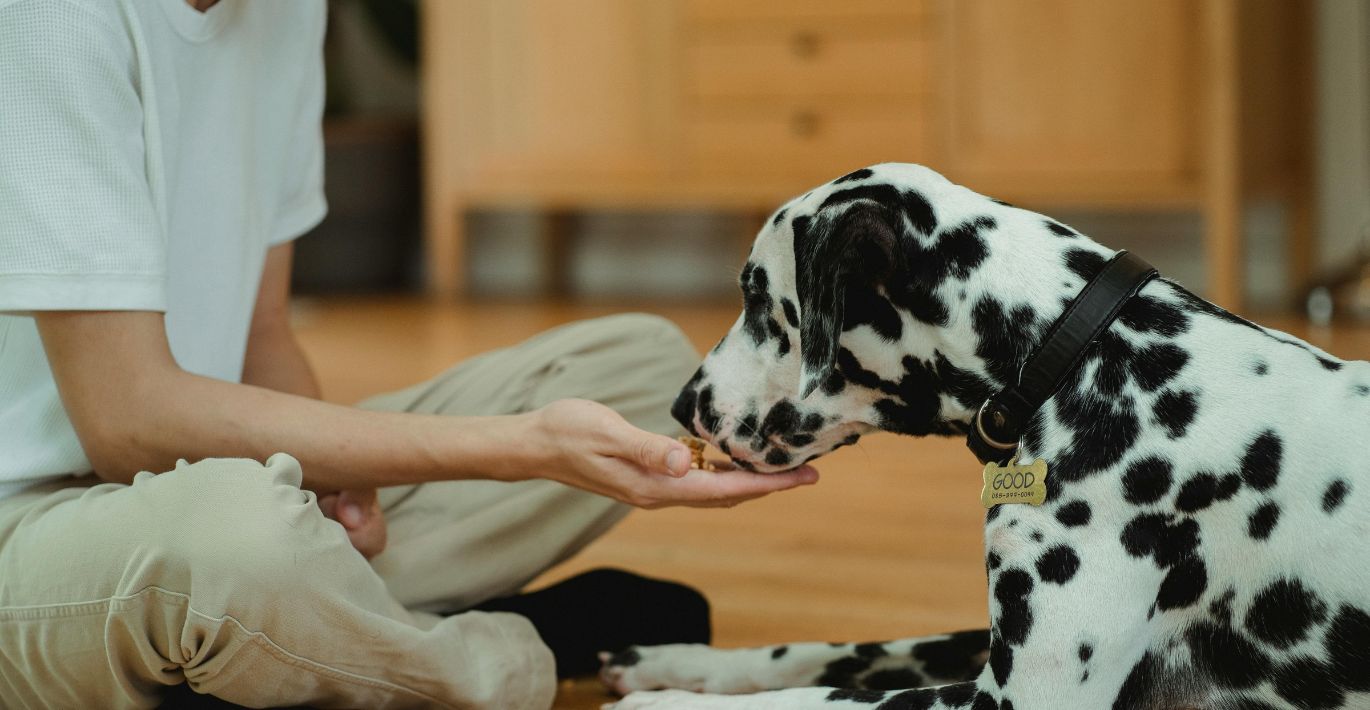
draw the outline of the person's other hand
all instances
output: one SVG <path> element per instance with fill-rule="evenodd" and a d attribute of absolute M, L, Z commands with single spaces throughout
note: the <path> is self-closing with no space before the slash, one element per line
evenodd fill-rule
<path fill-rule="evenodd" d="M 367 559 L 371 559 L 384 550 L 387 540 L 387 530 L 383 512 L 378 501 L 376 489 L 345 490 L 318 496 L 318 504 L 325 516 L 340 523 L 344 528 L 353 546 Z"/>
<path fill-rule="evenodd" d="M 556 401 L 534 412 L 535 445 L 549 455 L 540 463 L 544 470 L 532 472 L 534 476 L 555 480 L 645 509 L 678 505 L 700 507 L 727 507 L 771 493 L 818 481 L 818 471 L 807 465 L 783 472 L 760 474 L 735 469 L 710 472 L 691 468 L 691 454 L 687 446 L 671 437 L 647 432 L 633 426 L 612 409 L 592 401 L 571 399 Z"/>

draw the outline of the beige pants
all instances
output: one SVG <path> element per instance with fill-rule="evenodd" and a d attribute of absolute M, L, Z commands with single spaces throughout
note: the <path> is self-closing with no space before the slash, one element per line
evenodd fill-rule
<path fill-rule="evenodd" d="M 53 483 L 0 501 L 0 708 L 127 708 L 156 706 L 163 686 L 187 681 L 197 690 L 247 706 L 548 708 L 554 693 L 553 659 L 527 620 L 512 614 L 470 612 L 444 618 L 430 612 L 462 607 L 517 590 L 542 571 L 573 554 L 626 515 L 625 506 L 544 480 L 512 484 L 483 481 L 433 483 L 382 490 L 391 535 L 387 551 L 369 563 L 351 548 L 340 525 L 322 516 L 293 458 L 280 453 L 266 462 L 220 459 L 180 465 L 164 474 L 140 473 L 130 485 L 101 483 L 91 477 Z M 472 358 L 429 382 L 366 402 L 368 408 L 459 415 L 510 413 L 531 410 L 558 398 L 583 397 L 607 403 L 640 427 L 663 433 L 677 432 L 668 412 L 670 401 L 698 360 L 687 340 L 667 321 L 643 315 L 626 315 L 567 325 L 508 349 Z"/>

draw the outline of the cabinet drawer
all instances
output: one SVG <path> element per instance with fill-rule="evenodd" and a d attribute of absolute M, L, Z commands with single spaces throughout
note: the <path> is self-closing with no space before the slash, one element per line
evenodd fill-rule
<path fill-rule="evenodd" d="M 729 29 L 699 29 L 684 48 L 684 76 L 687 95 L 699 99 L 732 99 L 754 97 L 845 96 L 919 96 L 928 92 L 929 76 L 927 40 L 910 31 L 884 32 L 841 32 L 816 27 L 777 31 L 739 32 Z"/>
<path fill-rule="evenodd" d="M 740 110 L 702 109 L 694 111 L 684 124 L 684 144 L 693 172 L 700 174 L 761 174 L 787 179 L 820 180 L 861 165 L 887 161 L 917 161 L 924 158 L 926 121 L 915 103 L 849 108 L 791 106 L 751 107 Z"/>
<path fill-rule="evenodd" d="M 704 22 L 724 22 L 742 20 L 784 20 L 798 18 L 831 19 L 836 18 L 900 18 L 917 19 L 926 16 L 929 7 L 926 0 L 682 0 L 684 16 L 692 20 Z"/>

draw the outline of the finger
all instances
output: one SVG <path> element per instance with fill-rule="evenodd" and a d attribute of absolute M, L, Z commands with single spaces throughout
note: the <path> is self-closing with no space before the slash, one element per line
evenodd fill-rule
<path fill-rule="evenodd" d="M 763 495 L 817 482 L 819 476 L 818 471 L 811 466 L 804 465 L 787 471 L 774 473 L 756 473 L 740 470 L 718 471 L 700 475 L 696 485 L 713 492 L 717 498 L 737 498 Z"/>
<path fill-rule="evenodd" d="M 812 466 L 802 466 L 789 471 L 765 474 L 742 471 L 725 471 L 711 472 L 692 470 L 683 478 L 670 478 L 638 475 L 633 489 L 640 498 L 656 502 L 641 507 L 660 507 L 664 505 L 697 505 L 703 503 L 723 504 L 731 500 L 746 500 L 802 485 L 812 484 L 818 480 L 818 473 Z"/>
<path fill-rule="evenodd" d="M 326 518 L 336 520 L 336 509 L 338 493 L 332 493 L 317 497 L 317 504 Z"/>
<path fill-rule="evenodd" d="M 357 529 L 366 525 L 368 521 L 374 518 L 377 505 L 376 489 L 360 489 L 358 490 L 347 490 L 340 492 L 336 508 L 339 522 L 349 529 Z"/>
<path fill-rule="evenodd" d="M 374 525 L 357 530 L 347 530 L 348 537 L 353 547 L 367 559 L 371 559 L 380 553 L 385 547 L 387 535 L 384 526 Z"/>
<path fill-rule="evenodd" d="M 686 445 L 671 437 L 644 431 L 624 421 L 616 436 L 618 448 L 615 453 L 620 457 L 636 464 L 647 471 L 663 473 L 675 477 L 684 476 L 690 470 L 692 458 L 690 450 Z"/>

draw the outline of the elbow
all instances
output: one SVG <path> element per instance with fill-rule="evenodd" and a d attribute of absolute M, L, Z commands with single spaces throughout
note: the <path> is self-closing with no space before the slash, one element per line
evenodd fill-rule
<path fill-rule="evenodd" d="M 94 473 L 101 479 L 108 482 L 130 483 L 134 475 L 145 467 L 139 460 L 138 452 L 131 433 L 116 424 L 77 424 L 73 422 L 84 453 Z"/>

